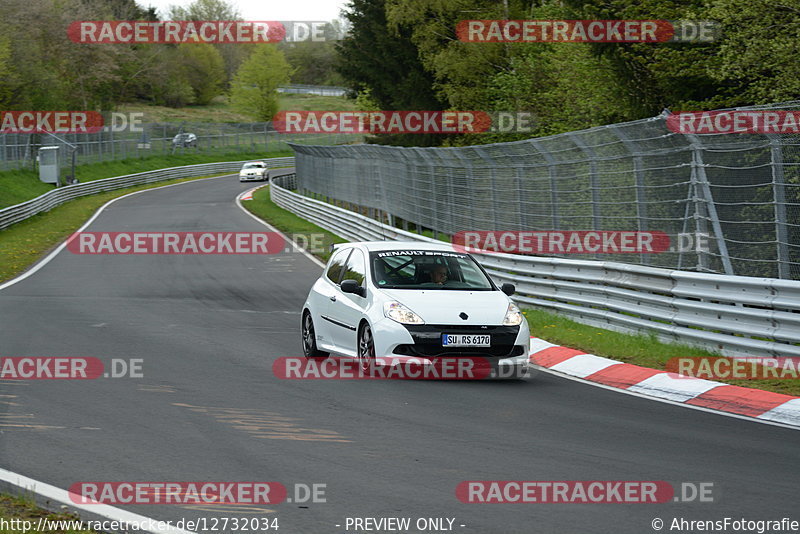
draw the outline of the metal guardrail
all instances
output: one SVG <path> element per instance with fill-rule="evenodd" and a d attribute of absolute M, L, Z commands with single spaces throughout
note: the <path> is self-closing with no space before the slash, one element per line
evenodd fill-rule
<path fill-rule="evenodd" d="M 179 178 L 195 177 L 220 173 L 237 172 L 245 162 L 250 160 L 242 161 L 210 163 L 162 169 L 66 186 L 48 192 L 31 200 L 0 210 L 0 230 L 38 214 L 45 212 L 72 199 L 97 193 L 161 181 Z M 265 159 L 269 168 L 283 167 L 293 165 L 294 157 L 277 158 Z"/>
<path fill-rule="evenodd" d="M 324 96 L 343 96 L 347 93 L 347 88 L 339 86 L 325 86 L 301 84 L 292 84 L 280 87 L 276 90 L 280 93 L 309 94 Z"/>
<path fill-rule="evenodd" d="M 703 347 L 729 356 L 800 356 L 800 282 L 786 280 L 689 272 L 602 261 L 584 261 L 568 259 L 500 254 L 474 254 L 478 260 L 498 282 L 513 282 L 517 287 L 515 298 L 519 302 L 565 315 L 591 325 L 624 332 L 655 333 L 659 338 Z M 270 184 L 272 199 L 276 204 L 346 239 L 353 240 L 412 240 L 434 242 L 439 241 L 395 228 L 360 214 L 294 193 L 284 187 L 293 187 L 294 174 L 274 178 Z"/>

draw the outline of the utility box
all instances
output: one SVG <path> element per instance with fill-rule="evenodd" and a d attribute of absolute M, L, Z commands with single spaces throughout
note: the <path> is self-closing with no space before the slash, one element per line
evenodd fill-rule
<path fill-rule="evenodd" d="M 53 184 L 60 185 L 60 171 L 58 158 L 59 146 L 46 146 L 40 148 L 38 152 L 39 172 L 40 181 Z"/>
<path fill-rule="evenodd" d="M 137 149 L 151 149 L 151 144 L 150 139 L 147 133 L 143 131 L 142 135 L 137 144 Z"/>

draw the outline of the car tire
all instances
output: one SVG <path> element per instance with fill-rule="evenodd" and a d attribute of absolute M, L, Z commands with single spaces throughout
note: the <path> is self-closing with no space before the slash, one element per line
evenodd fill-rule
<path fill-rule="evenodd" d="M 371 373 L 375 366 L 375 353 L 374 338 L 368 324 L 363 324 L 359 329 L 357 346 L 358 354 L 358 358 L 361 370 L 365 373 Z"/>
<path fill-rule="evenodd" d="M 317 358 L 326 357 L 328 353 L 318 350 L 316 343 L 315 331 L 312 318 L 310 312 L 306 311 L 303 316 L 302 325 L 302 337 L 303 353 L 306 358 Z"/>

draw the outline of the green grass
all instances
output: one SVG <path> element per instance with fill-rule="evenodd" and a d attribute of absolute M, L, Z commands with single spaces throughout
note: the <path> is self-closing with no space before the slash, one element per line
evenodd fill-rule
<path fill-rule="evenodd" d="M 718 353 L 687 345 L 659 341 L 656 336 L 626 334 L 581 324 L 559 315 L 540 310 L 526 309 L 524 313 L 528 321 L 532 335 L 553 343 L 580 350 L 589 353 L 645 367 L 664 370 L 669 359 L 683 357 L 721 357 Z M 800 396 L 800 380 L 718 380 L 717 381 L 739 386 L 755 388 L 791 395 Z"/>
<path fill-rule="evenodd" d="M 228 102 L 227 97 L 218 97 L 208 105 L 202 106 L 189 106 L 182 108 L 172 108 L 164 106 L 157 106 L 144 103 L 126 103 L 119 106 L 117 111 L 124 113 L 143 113 L 141 122 L 148 123 L 153 122 L 168 123 L 197 122 L 230 123 L 243 123 L 256 122 L 253 118 L 233 109 Z"/>
<path fill-rule="evenodd" d="M 0 231 L 0 281 L 8 280 L 22 273 L 32 264 L 78 229 L 99 208 L 111 199 L 136 191 L 155 188 L 171 184 L 200 179 L 199 177 L 172 180 L 101 193 L 73 200 L 42 214 L 37 215 Z"/>
<path fill-rule="evenodd" d="M 95 531 L 85 530 L 62 529 L 54 530 L 49 529 L 37 530 L 38 522 L 41 518 L 53 521 L 71 521 L 78 520 L 78 516 L 69 512 L 54 513 L 41 508 L 36 505 L 32 497 L 25 495 L 13 496 L 5 494 L 0 494 L 0 517 L 7 522 L 15 520 L 32 522 L 27 534 L 34 532 L 49 534 L 76 534 L 80 533 L 91 534 L 96 534 Z M 0 534 L 22 534 L 26 532 L 21 529 L 6 529 L 0 528 Z"/>
<path fill-rule="evenodd" d="M 252 145 L 242 144 L 237 151 L 236 146 L 202 147 L 203 152 L 198 153 L 194 149 L 178 150 L 174 155 L 164 154 L 142 157 L 133 157 L 121 160 L 79 164 L 76 168 L 77 179 L 82 182 L 170 167 L 213 162 L 252 159 L 294 155 L 291 150 L 266 153 L 252 150 Z M 253 118 L 233 110 L 226 97 L 219 97 L 207 106 L 193 106 L 177 109 L 138 103 L 128 103 L 119 107 L 118 112 L 127 113 L 143 113 L 142 122 L 238 123 L 256 122 Z M 0 171 L 0 209 L 32 199 L 53 189 L 54 185 L 41 183 L 38 178 L 38 171 L 23 169 Z M 341 97 L 291 94 L 280 94 L 279 101 L 279 110 L 354 110 L 356 106 L 354 101 Z M 253 135 L 242 133 L 242 139 L 253 139 Z M 61 174 L 70 172 L 66 167 Z M 93 156 L 80 156 L 87 159 Z M 278 141 L 270 141 L 271 145 Z"/>
<path fill-rule="evenodd" d="M 225 161 L 230 161 L 288 156 L 293 155 L 292 151 L 283 151 L 270 153 L 256 152 L 235 152 L 224 154 L 199 154 L 191 153 L 156 156 L 139 159 L 132 159 L 102 162 L 76 166 L 76 174 L 80 182 L 86 182 L 106 178 L 165 168 L 187 165 Z M 17 204 L 29 200 L 54 189 L 53 185 L 42 183 L 38 178 L 38 172 L 30 170 L 0 171 L 0 208 Z"/>
<path fill-rule="evenodd" d="M 289 94 L 285 93 L 281 95 L 279 102 L 279 109 L 282 111 L 293 110 L 291 111 L 307 110 L 354 111 L 358 109 L 355 101 L 342 97 L 312 95 L 294 94 Z"/>
<path fill-rule="evenodd" d="M 325 245 L 320 251 L 308 251 L 326 263 L 330 255 L 329 244 L 343 243 L 345 240 L 292 213 L 277 206 L 270 198 L 269 187 L 264 187 L 257 190 L 253 196 L 253 200 L 241 202 L 244 207 L 276 228 L 291 237 L 295 234 L 307 235 L 315 233 L 324 235 L 323 241 Z"/>
<path fill-rule="evenodd" d="M 215 99 L 209 105 L 201 106 L 189 106 L 182 108 L 173 108 L 151 105 L 144 103 L 126 103 L 120 106 L 117 111 L 124 113 L 143 113 L 142 122 L 156 122 L 179 123 L 185 122 L 194 123 L 241 123 L 260 122 L 253 117 L 235 110 L 230 104 L 227 97 L 221 96 Z M 334 110 L 349 111 L 357 109 L 355 101 L 342 97 L 280 93 L 278 99 L 279 110 Z"/>
<path fill-rule="evenodd" d="M 638 335 L 622 333 L 581 324 L 562 316 L 541 310 L 527 308 L 523 310 L 533 336 L 540 338 L 552 343 L 569 347 L 593 354 L 640 366 L 664 370 L 669 359 L 681 357 L 719 357 L 718 353 L 687 345 L 659 341 L 655 335 Z M 344 240 L 275 205 L 269 198 L 268 187 L 256 192 L 253 201 L 242 203 L 250 211 L 266 220 L 285 233 L 325 232 L 332 241 L 338 243 Z M 717 380 L 729 384 L 766 390 L 800 397 L 800 380 Z M 330 254 L 314 254 L 326 262 Z M 433 232 L 426 230 L 422 233 L 433 238 Z M 440 234 L 440 240 L 445 238 Z"/>

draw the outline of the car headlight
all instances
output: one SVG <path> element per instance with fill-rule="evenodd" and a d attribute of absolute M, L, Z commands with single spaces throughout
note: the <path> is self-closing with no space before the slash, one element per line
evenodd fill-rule
<path fill-rule="evenodd" d="M 396 301 L 392 301 L 384 304 L 384 316 L 402 324 L 424 324 L 424 320 L 418 315 L 404 305 Z"/>
<path fill-rule="evenodd" d="M 510 303 L 507 310 L 506 314 L 502 323 L 503 326 L 516 326 L 522 323 L 523 317 L 518 307 L 514 303 Z"/>

